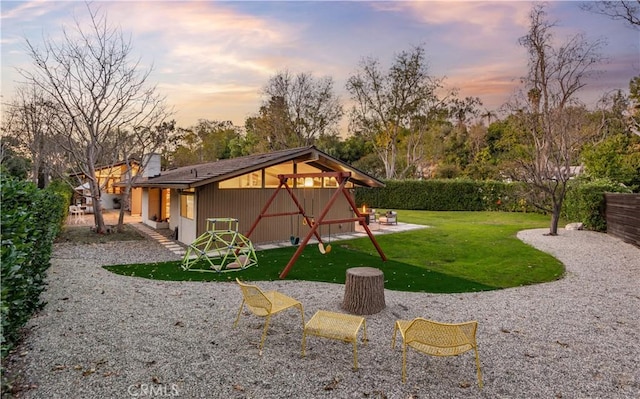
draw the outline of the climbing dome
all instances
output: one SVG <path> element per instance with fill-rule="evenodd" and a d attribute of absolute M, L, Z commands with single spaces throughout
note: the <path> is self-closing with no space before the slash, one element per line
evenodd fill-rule
<path fill-rule="evenodd" d="M 205 232 L 189 245 L 181 265 L 183 270 L 189 270 L 195 265 L 201 262 L 207 262 L 211 271 L 220 272 L 235 271 L 245 269 L 251 266 L 257 265 L 257 259 L 253 245 L 249 239 L 238 232 L 238 220 L 231 218 L 208 218 Z M 204 269 L 198 268 L 198 272 Z"/>

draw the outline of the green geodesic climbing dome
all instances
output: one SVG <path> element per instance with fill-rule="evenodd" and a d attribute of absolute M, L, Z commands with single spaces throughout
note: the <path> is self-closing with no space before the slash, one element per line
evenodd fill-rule
<path fill-rule="evenodd" d="M 211 270 L 204 270 L 219 272 L 235 271 L 245 269 L 251 266 L 257 265 L 257 259 L 252 242 L 246 237 L 238 232 L 238 220 L 231 218 L 208 218 L 205 232 L 189 245 L 181 265 L 183 270 L 190 270 L 195 264 L 206 262 Z M 199 271 L 203 270 L 198 266 Z"/>

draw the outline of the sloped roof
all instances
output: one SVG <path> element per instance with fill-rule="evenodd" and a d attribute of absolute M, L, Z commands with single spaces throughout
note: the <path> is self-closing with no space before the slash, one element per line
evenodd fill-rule
<path fill-rule="evenodd" d="M 351 172 L 351 181 L 355 184 L 370 187 L 383 187 L 384 183 L 373 177 L 319 150 L 313 146 L 308 146 L 242 157 L 220 160 L 215 162 L 192 165 L 164 171 L 159 176 L 137 179 L 132 186 L 137 187 L 180 188 L 191 188 L 225 180 L 267 167 L 277 165 L 288 161 L 305 162 L 323 171 Z"/>
<path fill-rule="evenodd" d="M 114 164 L 110 164 L 96 165 L 95 168 L 96 172 L 107 169 L 114 169 L 118 167 L 127 165 L 127 160 L 122 160 L 112 163 Z M 71 177 L 84 177 L 86 173 L 82 172 L 75 172 L 68 175 Z M 129 160 L 129 164 L 133 166 L 133 165 L 140 166 L 140 162 L 137 159 L 131 158 Z"/>

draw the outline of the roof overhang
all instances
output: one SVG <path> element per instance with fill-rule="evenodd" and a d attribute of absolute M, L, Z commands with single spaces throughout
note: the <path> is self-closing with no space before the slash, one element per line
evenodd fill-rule
<path fill-rule="evenodd" d="M 207 170 L 215 169 L 216 163 L 212 163 L 178 168 L 174 172 L 170 170 L 164 172 L 159 176 L 148 178 L 134 178 L 133 187 L 182 189 L 194 188 L 229 179 L 265 168 L 289 162 L 300 163 L 306 163 L 317 168 L 322 171 L 351 172 L 350 181 L 354 184 L 367 187 L 385 187 L 383 182 L 311 146 L 284 152 L 282 156 L 277 155 L 272 157 L 265 156 L 265 158 L 245 166 L 239 166 L 231 169 L 226 173 L 220 173 L 208 177 Z M 171 179 L 172 173 L 176 176 L 176 180 Z M 219 161 L 219 162 L 228 162 L 232 160 Z M 126 185 L 125 182 L 118 185 Z"/>

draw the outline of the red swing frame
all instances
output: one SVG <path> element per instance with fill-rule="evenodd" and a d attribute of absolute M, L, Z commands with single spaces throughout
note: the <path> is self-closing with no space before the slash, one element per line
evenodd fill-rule
<path fill-rule="evenodd" d="M 279 276 L 280 279 L 284 279 L 299 257 L 313 235 L 315 236 L 319 243 L 323 243 L 321 238 L 317 231 L 319 225 L 353 222 L 358 221 L 363 227 L 380 256 L 383 261 L 387 260 L 386 256 L 375 239 L 366 222 L 366 218 L 365 214 L 360 213 L 355 203 L 346 190 L 346 185 L 351 176 L 351 172 L 321 172 L 319 173 L 305 173 L 283 174 L 278 174 L 279 185 L 262 209 L 260 213 L 245 236 L 249 238 L 262 219 L 268 217 L 288 216 L 301 214 L 307 223 L 311 228 L 284 269 Z M 334 177 L 338 183 L 338 187 L 321 212 L 318 218 L 311 219 L 306 214 L 305 210 L 298 200 L 295 194 L 287 183 L 288 179 L 307 178 L 317 178 Z M 292 199 L 298 210 L 297 212 L 266 213 L 270 206 L 282 188 L 284 188 Z M 351 208 L 356 216 L 352 218 L 325 220 L 327 214 L 341 193 L 344 195 Z"/>

